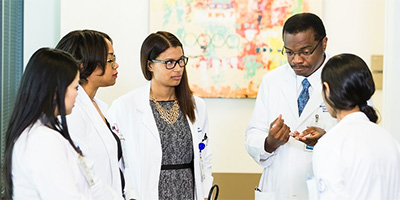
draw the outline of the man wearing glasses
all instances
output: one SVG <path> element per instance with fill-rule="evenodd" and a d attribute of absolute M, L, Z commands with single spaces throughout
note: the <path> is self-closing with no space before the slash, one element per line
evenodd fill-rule
<path fill-rule="evenodd" d="M 308 195 L 306 182 L 308 177 L 312 177 L 312 153 L 313 147 L 326 130 L 333 126 L 337 122 L 329 114 L 323 102 L 321 93 L 322 89 L 320 76 L 322 69 L 328 58 L 325 52 L 327 41 L 324 25 L 319 17 L 310 13 L 301 13 L 290 17 L 283 26 L 283 39 L 284 45 L 281 53 L 288 58 L 288 63 L 279 67 L 265 75 L 260 86 L 253 114 L 246 132 L 246 149 L 256 162 L 264 168 L 260 182 L 255 192 L 256 199 L 308 199 Z"/>

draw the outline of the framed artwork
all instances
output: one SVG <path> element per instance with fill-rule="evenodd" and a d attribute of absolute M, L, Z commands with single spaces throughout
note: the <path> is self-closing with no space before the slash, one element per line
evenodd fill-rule
<path fill-rule="evenodd" d="M 309 11 L 309 0 L 150 0 L 150 32 L 155 32 L 161 30 L 168 31 L 176 35 L 182 42 L 185 54 L 190 59 L 186 68 L 188 74 L 190 86 L 195 95 L 202 97 L 219 98 L 253 98 L 257 96 L 257 92 L 263 76 L 271 70 L 283 64 L 288 60 L 280 53 L 283 46 L 282 37 L 282 27 L 286 19 L 296 13 Z"/>

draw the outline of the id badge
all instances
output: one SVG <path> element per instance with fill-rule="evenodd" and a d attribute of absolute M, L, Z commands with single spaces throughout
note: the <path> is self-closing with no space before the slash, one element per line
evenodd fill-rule
<path fill-rule="evenodd" d="M 313 119 L 312 122 L 313 123 L 310 123 L 309 127 L 314 126 L 312 127 L 317 127 L 323 129 L 325 128 L 325 126 L 322 122 L 321 124 L 320 115 L 318 114 L 319 113 L 315 114 Z M 305 144 L 304 145 L 304 150 L 307 151 L 313 151 L 314 146 L 309 146 Z"/>

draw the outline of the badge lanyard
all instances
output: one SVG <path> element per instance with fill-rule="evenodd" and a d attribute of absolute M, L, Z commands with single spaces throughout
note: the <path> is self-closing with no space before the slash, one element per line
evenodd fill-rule
<path fill-rule="evenodd" d="M 204 150 L 206 146 L 205 142 L 209 143 L 208 142 L 207 138 L 208 139 L 206 132 L 204 136 L 204 137 L 200 143 L 199 142 L 200 159 L 201 167 L 202 181 L 206 180 L 205 179 L 204 166 L 202 156 L 202 150 Z"/>

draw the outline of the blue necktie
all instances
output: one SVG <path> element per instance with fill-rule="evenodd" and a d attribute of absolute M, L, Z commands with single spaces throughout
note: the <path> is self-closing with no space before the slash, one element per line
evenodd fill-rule
<path fill-rule="evenodd" d="M 302 90 L 297 101 L 298 105 L 298 109 L 299 115 L 300 116 L 304 109 L 309 99 L 309 87 L 311 86 L 306 77 L 302 82 L 303 89 Z"/>

